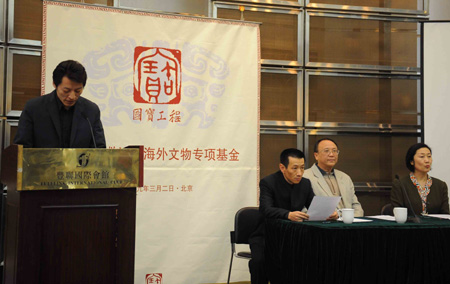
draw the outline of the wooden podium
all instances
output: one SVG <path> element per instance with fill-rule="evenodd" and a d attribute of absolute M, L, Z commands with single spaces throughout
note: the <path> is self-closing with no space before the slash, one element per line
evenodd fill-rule
<path fill-rule="evenodd" d="M 12 145 L 3 151 L 1 179 L 7 186 L 6 228 L 5 237 L 4 284 L 28 283 L 63 283 L 67 284 L 110 283 L 122 284 L 134 283 L 136 192 L 136 187 L 143 186 L 143 146 L 120 149 L 25 149 L 20 145 Z"/>

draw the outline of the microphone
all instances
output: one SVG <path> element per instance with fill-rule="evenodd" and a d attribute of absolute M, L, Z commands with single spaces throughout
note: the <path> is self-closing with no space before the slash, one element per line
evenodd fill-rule
<path fill-rule="evenodd" d="M 83 112 L 81 112 L 81 115 L 84 116 L 82 117 L 86 119 L 89 125 L 91 134 L 93 140 L 94 146 L 94 148 L 97 148 L 95 139 L 92 126 L 89 119 L 88 119 L 87 115 Z"/>
<path fill-rule="evenodd" d="M 412 217 L 408 217 L 408 221 L 410 221 L 414 223 L 421 223 L 421 220 L 419 216 L 417 216 L 413 209 L 413 208 L 408 195 L 405 188 L 399 178 L 398 174 L 396 174 L 395 177 L 399 182 L 404 195 L 405 195 L 408 202 L 409 207 L 408 209 L 412 212 L 414 216 Z"/>

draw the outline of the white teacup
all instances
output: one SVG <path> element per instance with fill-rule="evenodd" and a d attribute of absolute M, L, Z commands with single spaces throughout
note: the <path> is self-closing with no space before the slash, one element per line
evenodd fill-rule
<path fill-rule="evenodd" d="M 352 224 L 354 219 L 354 209 L 346 208 L 344 208 L 340 210 L 341 212 L 341 217 L 344 223 L 347 224 Z"/>
<path fill-rule="evenodd" d="M 399 223 L 405 223 L 407 219 L 407 208 L 403 207 L 395 207 L 393 210 L 396 222 Z"/>

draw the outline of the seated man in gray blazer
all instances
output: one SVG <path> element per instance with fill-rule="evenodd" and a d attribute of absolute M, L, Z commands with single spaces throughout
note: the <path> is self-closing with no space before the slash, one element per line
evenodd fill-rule
<path fill-rule="evenodd" d="M 341 171 L 334 169 L 334 167 L 338 161 L 339 153 L 337 144 L 331 139 L 327 138 L 324 138 L 317 141 L 314 147 L 314 156 L 317 162 L 310 168 L 305 171 L 303 177 L 308 178 L 311 182 L 314 193 L 318 196 L 341 196 L 341 200 L 338 205 L 339 209 L 344 208 L 353 208 L 355 217 L 360 217 L 364 215 L 364 211 L 355 194 L 353 182 L 348 175 Z"/>

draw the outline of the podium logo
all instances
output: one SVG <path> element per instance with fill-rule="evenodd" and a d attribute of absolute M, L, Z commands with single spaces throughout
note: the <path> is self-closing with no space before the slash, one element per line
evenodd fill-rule
<path fill-rule="evenodd" d="M 137 46 L 134 52 L 134 101 L 138 103 L 161 104 L 179 104 L 181 97 L 181 50 L 153 47 L 149 47 Z"/>
<path fill-rule="evenodd" d="M 87 155 L 84 153 L 82 154 L 78 157 L 78 163 L 77 167 L 86 167 L 88 165 L 89 161 L 89 155 Z"/>
<path fill-rule="evenodd" d="M 151 273 L 146 275 L 145 284 L 162 284 L 162 273 Z"/>

